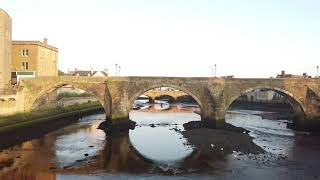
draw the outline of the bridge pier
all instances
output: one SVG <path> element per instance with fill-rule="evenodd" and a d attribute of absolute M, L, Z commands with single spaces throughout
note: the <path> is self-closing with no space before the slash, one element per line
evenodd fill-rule
<path fill-rule="evenodd" d="M 295 130 L 310 131 L 319 131 L 320 129 L 320 116 L 308 116 L 308 115 L 305 117 L 297 116 L 296 115 L 292 121 L 292 124 L 288 124 L 288 127 Z"/>

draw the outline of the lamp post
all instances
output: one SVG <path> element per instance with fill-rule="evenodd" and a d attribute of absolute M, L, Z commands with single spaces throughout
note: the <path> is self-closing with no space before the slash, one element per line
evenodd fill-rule
<path fill-rule="evenodd" d="M 121 66 L 119 66 L 119 71 L 118 75 L 120 76 L 121 70 Z"/>
<path fill-rule="evenodd" d="M 317 67 L 317 73 L 316 77 L 319 78 L 319 65 L 317 65 L 316 69 Z"/>
<path fill-rule="evenodd" d="M 215 64 L 214 67 L 214 77 L 218 76 L 217 75 L 217 64 Z"/>
<path fill-rule="evenodd" d="M 117 76 L 118 70 L 118 64 L 115 64 L 115 68 L 116 68 L 115 72 L 115 76 Z"/>

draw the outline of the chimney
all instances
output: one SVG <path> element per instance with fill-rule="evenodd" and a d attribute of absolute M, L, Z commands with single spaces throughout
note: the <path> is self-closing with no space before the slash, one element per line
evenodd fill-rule
<path fill-rule="evenodd" d="M 285 78 L 285 71 L 283 69 L 281 72 L 281 77 L 284 78 Z"/>
<path fill-rule="evenodd" d="M 303 73 L 303 77 L 307 77 L 307 73 Z"/>
<path fill-rule="evenodd" d="M 48 43 L 48 39 L 47 38 L 43 38 L 43 42 L 46 46 Z"/>

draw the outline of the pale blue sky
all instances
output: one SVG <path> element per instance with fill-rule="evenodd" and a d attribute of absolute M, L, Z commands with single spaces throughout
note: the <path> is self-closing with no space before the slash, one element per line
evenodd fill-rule
<path fill-rule="evenodd" d="M 0 7 L 8 12 L 13 20 L 13 40 L 40 40 L 45 37 L 49 38 L 49 43 L 59 48 L 59 68 L 65 71 L 76 68 L 81 69 L 102 69 L 108 67 L 112 75 L 116 63 L 122 66 L 121 75 L 167 76 L 211 76 L 214 64 L 218 65 L 218 75 L 234 75 L 238 77 L 267 77 L 274 76 L 283 69 L 290 73 L 299 74 L 306 72 L 311 75 L 316 75 L 316 65 L 320 65 L 320 1 L 316 0 L 255 0 L 215 0 L 107 0 L 92 0 L 88 1 L 76 0 L 1 0 Z"/>

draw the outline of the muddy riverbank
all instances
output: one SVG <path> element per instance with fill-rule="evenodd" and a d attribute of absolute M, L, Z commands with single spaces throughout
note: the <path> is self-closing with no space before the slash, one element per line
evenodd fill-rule
<path fill-rule="evenodd" d="M 269 102 L 270 103 L 264 102 L 248 102 L 236 101 L 230 106 L 229 110 L 249 110 L 258 111 L 262 111 L 265 113 L 256 114 L 258 115 L 265 119 L 277 120 L 284 119 L 289 119 L 289 120 L 293 119 L 293 114 L 294 116 L 293 110 L 290 104 L 279 103 L 275 103 Z"/>
<path fill-rule="evenodd" d="M 260 154 L 266 152 L 262 148 L 253 143 L 253 138 L 247 134 L 245 130 L 242 132 L 236 132 L 229 129 L 215 129 L 197 128 L 181 132 L 188 142 L 188 144 L 193 146 L 200 150 L 208 153 L 209 154 L 212 152 L 218 152 L 224 154 L 231 154 L 235 152 L 240 152 L 244 154 Z"/>
<path fill-rule="evenodd" d="M 15 121 L 16 123 L 12 125 L 5 125 L 0 126 L 0 149 L 6 148 L 21 142 L 39 137 L 45 134 L 63 127 L 68 125 L 74 123 L 79 120 L 79 118 L 93 114 L 101 113 L 104 111 L 102 107 L 98 105 L 90 105 L 88 104 L 84 106 L 74 107 L 64 111 L 56 112 L 54 111 L 50 113 L 45 113 L 40 116 L 36 115 L 31 115 L 29 114 L 25 116 L 23 114 L 18 116 L 12 117 L 6 117 L 9 119 L 0 120 L 3 124 L 5 120 L 11 121 Z M 33 119 L 30 117 L 37 117 Z M 37 114 L 37 112 L 34 113 Z"/>

